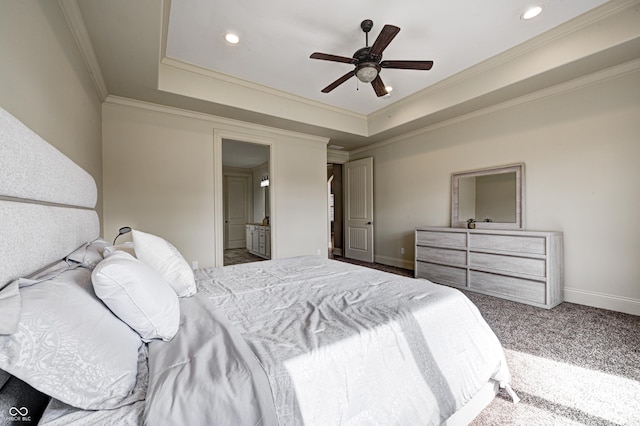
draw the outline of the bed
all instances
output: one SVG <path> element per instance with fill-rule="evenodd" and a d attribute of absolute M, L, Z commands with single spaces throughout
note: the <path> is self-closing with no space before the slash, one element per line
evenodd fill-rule
<path fill-rule="evenodd" d="M 99 221 L 94 209 L 97 197 L 95 184 L 88 174 L 5 111 L 0 108 L 0 257 L 0 404 L 10 416 L 0 418 L 0 423 L 28 419 L 45 425 L 130 424 L 338 425 L 343 424 L 467 424 L 492 400 L 501 386 L 510 392 L 510 376 L 501 345 L 476 308 L 463 294 L 452 288 L 314 256 L 306 256 L 192 271 L 174 246 L 160 236 L 133 230 L 133 244 L 117 246 L 99 238 Z M 14 391 L 15 383 L 23 384 L 26 390 Z"/>

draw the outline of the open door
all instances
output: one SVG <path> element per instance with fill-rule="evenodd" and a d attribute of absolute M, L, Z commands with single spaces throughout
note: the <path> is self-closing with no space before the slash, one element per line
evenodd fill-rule
<path fill-rule="evenodd" d="M 344 257 L 369 262 L 374 262 L 373 231 L 373 158 L 369 157 L 344 164 L 345 196 L 345 245 Z"/>

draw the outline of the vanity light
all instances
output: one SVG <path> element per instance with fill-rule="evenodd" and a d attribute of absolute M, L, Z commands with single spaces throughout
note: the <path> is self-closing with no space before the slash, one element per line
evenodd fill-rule
<path fill-rule="evenodd" d="M 521 17 L 522 19 L 527 20 L 531 19 L 539 15 L 542 11 L 542 7 L 538 6 L 533 6 L 524 12 Z"/>
<path fill-rule="evenodd" d="M 229 43 L 234 45 L 239 43 L 239 36 L 233 33 L 229 33 L 225 34 L 225 40 Z"/>

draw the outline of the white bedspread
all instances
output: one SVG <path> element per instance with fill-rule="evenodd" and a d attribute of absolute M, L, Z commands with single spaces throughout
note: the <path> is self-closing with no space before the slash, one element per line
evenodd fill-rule
<path fill-rule="evenodd" d="M 236 424 L 272 424 L 273 418 L 267 407 L 260 407 L 259 400 L 273 402 L 279 425 L 418 425 L 440 424 L 463 406 L 491 379 L 506 386 L 511 379 L 501 345 L 474 305 L 460 291 L 421 280 L 412 279 L 318 257 L 300 257 L 195 271 L 199 294 L 191 300 L 182 300 L 183 315 L 181 328 L 174 341 L 151 344 L 149 353 L 150 377 L 145 414 L 143 404 L 136 404 L 112 411 L 89 412 L 55 405 L 44 417 L 45 424 L 139 424 L 144 417 L 151 424 L 215 424 L 226 416 L 221 407 L 228 402 Z M 226 367 L 230 367 L 223 380 L 211 378 Z M 246 371 L 257 371 L 257 377 L 249 380 Z M 242 356 L 240 361 L 233 361 L 239 352 Z M 235 394 L 244 399 L 235 401 Z"/>
<path fill-rule="evenodd" d="M 281 260 L 202 270 L 197 273 L 198 288 L 238 329 L 266 371 L 271 386 L 280 425 L 395 424 L 440 424 L 472 398 L 489 379 L 508 384 L 510 377 L 501 345 L 474 305 L 460 291 L 421 280 L 408 278 L 317 257 L 301 257 Z"/>

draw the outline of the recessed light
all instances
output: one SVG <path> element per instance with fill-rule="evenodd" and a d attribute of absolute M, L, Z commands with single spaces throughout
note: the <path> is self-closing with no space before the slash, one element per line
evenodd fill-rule
<path fill-rule="evenodd" d="M 528 9 L 522 14 L 521 18 L 525 20 L 528 20 L 533 18 L 539 15 L 542 11 L 542 7 L 538 6 L 533 6 Z"/>
<path fill-rule="evenodd" d="M 391 93 L 393 91 L 393 87 L 391 86 L 385 86 L 386 91 L 389 93 Z"/>
<path fill-rule="evenodd" d="M 233 33 L 226 33 L 225 35 L 225 39 L 228 43 L 233 44 L 238 44 L 239 42 L 239 36 Z"/>

